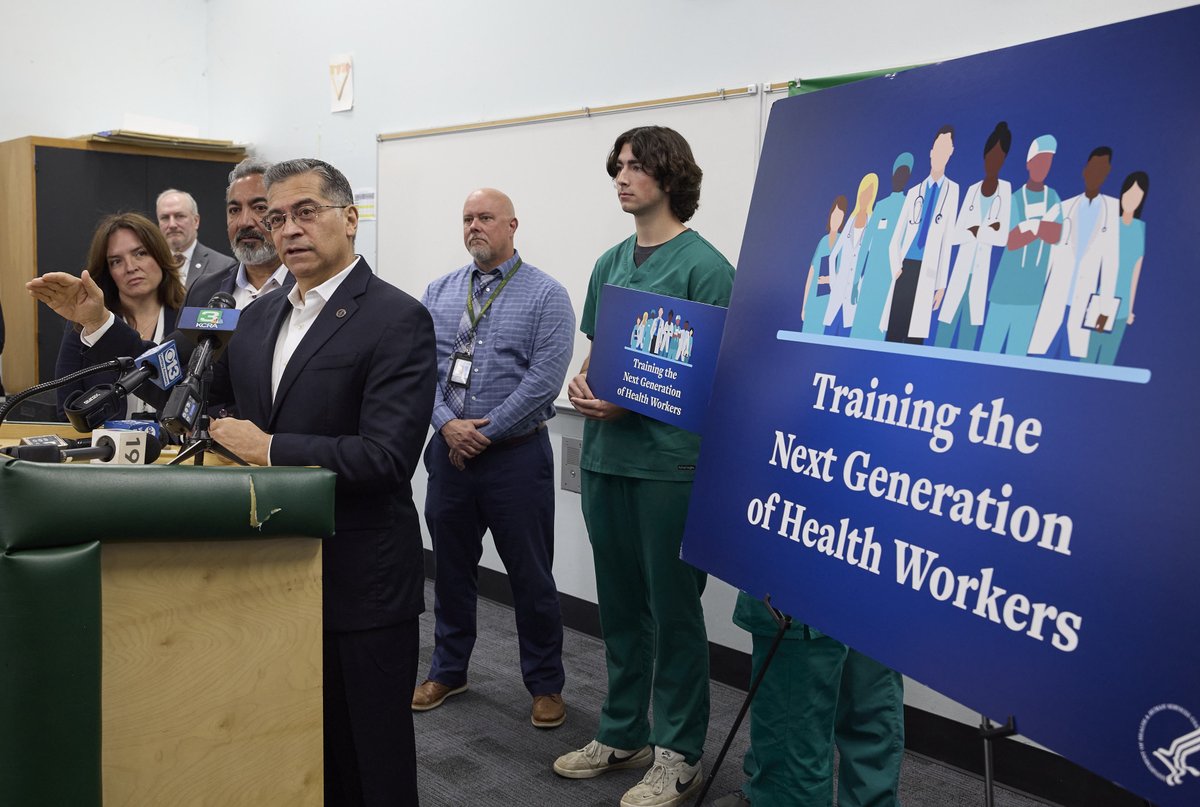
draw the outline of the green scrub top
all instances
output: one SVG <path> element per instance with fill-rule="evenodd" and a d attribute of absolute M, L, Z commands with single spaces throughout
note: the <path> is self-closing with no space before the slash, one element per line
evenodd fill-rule
<path fill-rule="evenodd" d="M 605 252 L 597 261 L 592 273 L 580 322 L 580 330 L 590 338 L 594 336 L 597 307 L 604 284 L 609 284 L 719 306 L 728 306 L 732 289 L 734 269 L 719 251 L 690 228 L 659 247 L 637 268 L 632 258 L 637 236 L 632 236 Z M 589 419 L 585 421 L 581 468 L 590 471 L 628 477 L 674 481 L 693 480 L 700 436 L 633 412 L 615 420 L 604 422 Z"/>
<path fill-rule="evenodd" d="M 1041 302 L 1046 282 L 1047 272 L 1052 245 L 1036 239 L 1024 247 L 1014 250 L 1005 248 L 1000 260 L 988 299 L 993 303 L 1017 305 L 1037 305 Z M 1011 221 L 1013 229 L 1026 218 L 1026 201 L 1030 206 L 1045 201 L 1047 213 L 1056 206 L 1060 207 L 1054 216 L 1045 216 L 1042 220 L 1061 223 L 1062 217 L 1060 199 L 1056 191 L 1046 185 L 1043 192 L 1028 191 L 1024 186 L 1012 195 Z"/>
<path fill-rule="evenodd" d="M 1119 266 L 1116 290 L 1116 296 L 1121 300 L 1117 316 L 1118 321 L 1127 319 L 1129 312 L 1129 298 L 1132 288 L 1133 269 L 1139 259 L 1144 258 L 1145 244 L 1145 222 L 1139 219 L 1133 219 L 1129 225 L 1120 222 L 1119 237 Z"/>

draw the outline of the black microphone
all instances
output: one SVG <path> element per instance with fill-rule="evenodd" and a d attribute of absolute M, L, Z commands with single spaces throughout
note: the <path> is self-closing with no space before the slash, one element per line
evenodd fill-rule
<path fill-rule="evenodd" d="M 0 448 L 0 455 L 15 459 L 32 462 L 47 463 L 56 463 L 61 461 L 62 449 L 57 446 L 49 444 L 34 444 L 30 445 L 9 446 Z"/>
<path fill-rule="evenodd" d="M 126 398 L 150 381 L 164 391 L 172 388 L 182 378 L 182 367 L 174 339 L 168 339 L 159 345 L 155 345 L 133 360 L 134 369 L 119 377 L 115 383 L 99 385 L 85 392 L 74 392 L 64 403 L 64 412 L 74 429 L 81 432 L 90 432 L 107 421 L 124 417 Z"/>
<path fill-rule="evenodd" d="M 60 449 L 85 447 L 91 445 L 91 438 L 65 438 L 59 435 L 53 434 L 46 434 L 19 438 L 19 446 L 25 446 L 46 445 L 53 446 Z"/>
<path fill-rule="evenodd" d="M 185 334 L 196 338 L 196 346 L 189 361 L 187 378 L 173 389 L 166 405 L 162 410 L 160 424 L 173 435 L 180 436 L 194 429 L 207 404 L 206 376 L 225 348 L 235 329 L 240 315 L 233 296 L 225 292 L 218 292 L 212 296 L 206 308 L 187 307 L 181 311 L 178 321 L 179 329 Z"/>
<path fill-rule="evenodd" d="M 61 448 L 52 444 L 21 445 L 0 449 L 0 453 L 18 460 L 47 463 L 58 463 L 90 461 L 94 464 L 125 465 L 136 465 L 154 463 L 158 458 L 163 447 L 155 434 L 139 431 L 96 430 L 89 447 Z"/>

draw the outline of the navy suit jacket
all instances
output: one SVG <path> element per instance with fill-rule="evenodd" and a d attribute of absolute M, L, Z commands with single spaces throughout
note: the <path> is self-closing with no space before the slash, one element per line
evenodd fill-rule
<path fill-rule="evenodd" d="M 55 366 L 55 378 L 61 378 L 72 372 L 122 356 L 136 357 L 155 344 L 151 342 L 143 342 L 135 331 L 119 319 L 110 330 L 116 330 L 118 326 L 133 336 L 112 347 L 117 349 L 99 349 L 99 344 L 90 348 L 82 342 L 79 331 L 68 322 L 64 332 Z M 114 371 L 95 373 L 69 385 L 57 389 L 56 409 L 59 418 L 65 420 L 64 404 L 68 396 L 77 391 L 84 391 L 101 384 L 112 384 L 120 375 Z M 168 338 L 176 326 L 178 310 L 168 307 L 163 307 L 164 339 Z"/>
<path fill-rule="evenodd" d="M 278 333 L 292 307 L 286 292 L 271 293 L 245 308 L 225 352 L 215 366 L 210 401 L 231 401 L 240 416 L 272 435 L 271 465 L 322 467 L 336 472 L 335 531 L 323 544 L 324 618 L 326 630 L 347 631 L 389 626 L 415 617 L 424 611 L 424 557 L 417 511 L 412 498 L 411 480 L 430 424 L 437 374 L 434 329 L 430 314 L 416 299 L 376 277 L 361 258 L 313 323 L 289 361 L 273 401 L 271 395 L 272 360 Z M 94 345 L 95 357 L 125 355 L 141 341 L 133 330 L 119 321 Z"/>

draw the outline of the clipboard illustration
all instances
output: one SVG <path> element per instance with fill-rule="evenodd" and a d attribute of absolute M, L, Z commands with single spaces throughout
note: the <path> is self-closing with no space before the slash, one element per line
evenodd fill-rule
<path fill-rule="evenodd" d="M 1112 297 L 1096 293 L 1092 293 L 1089 298 L 1082 322 L 1082 327 L 1091 330 L 1101 333 L 1109 333 L 1113 330 L 1122 300 L 1118 297 Z"/>

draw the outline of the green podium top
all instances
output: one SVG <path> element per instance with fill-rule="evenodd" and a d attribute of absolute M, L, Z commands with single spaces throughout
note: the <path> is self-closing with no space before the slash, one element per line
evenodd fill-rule
<path fill-rule="evenodd" d="M 60 465 L 0 460 L 0 551 L 56 548 L 90 541 L 141 540 L 201 540 L 282 537 L 325 538 L 333 533 L 335 473 L 324 469 L 287 467 L 123 466 Z"/>

